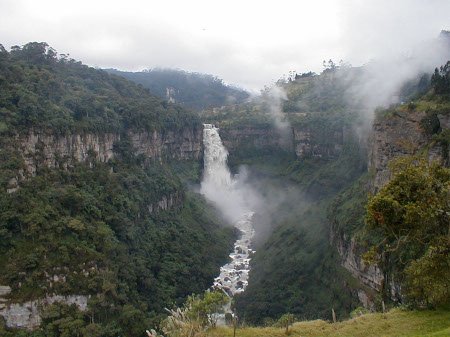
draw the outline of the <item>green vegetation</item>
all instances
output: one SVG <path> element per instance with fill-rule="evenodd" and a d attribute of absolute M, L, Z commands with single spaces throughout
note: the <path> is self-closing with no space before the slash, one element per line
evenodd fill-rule
<path fill-rule="evenodd" d="M 199 180 L 199 163 L 190 161 L 178 164 L 148 161 L 142 156 L 136 156 L 127 135 L 128 130 L 159 130 L 163 133 L 168 130 L 199 126 L 199 119 L 182 109 L 150 95 L 147 90 L 119 77 L 87 67 L 56 52 L 44 43 L 30 43 L 22 47 L 13 47 L 10 53 L 0 47 L 0 112 L 1 116 L 0 199 L 0 284 L 13 288 L 8 300 L 18 303 L 51 295 L 90 295 L 87 312 L 81 312 L 74 306 L 57 304 L 44 308 L 42 327 L 34 332 L 0 330 L 1 336 L 141 336 L 146 329 L 164 318 L 164 308 L 182 304 L 191 293 L 201 293 L 209 287 L 220 266 L 225 263 L 235 237 L 234 230 L 226 227 L 202 197 L 186 190 L 183 182 Z M 66 168 L 63 157 L 58 168 L 47 168 L 36 153 L 37 169 L 34 175 L 24 175 L 25 163 L 15 141 L 17 135 L 27 134 L 31 129 L 52 135 L 89 132 L 94 133 L 113 132 L 121 134 L 121 140 L 114 144 L 114 158 L 106 163 L 99 163 L 92 153 L 85 163 L 74 163 Z M 5 190 L 13 178 L 18 180 L 18 189 L 11 194 Z M 157 203 L 170 196 L 174 203 L 165 210 Z"/>
<path fill-rule="evenodd" d="M 450 170 L 435 163 L 429 164 L 423 159 L 411 157 L 398 160 L 391 165 L 393 176 L 389 183 L 368 201 L 366 222 L 369 228 L 378 233 L 379 240 L 366 257 L 378 262 L 390 278 L 404 285 L 404 292 L 409 302 L 421 307 L 440 305 L 450 303 L 450 206 L 448 197 L 450 192 Z"/>
<path fill-rule="evenodd" d="M 168 99 L 167 94 L 168 89 L 170 92 L 170 97 L 183 106 L 193 109 L 199 110 L 233 104 L 239 104 L 245 101 L 249 97 L 248 93 L 241 89 L 227 85 L 220 79 L 214 76 L 205 74 L 195 73 L 172 69 L 160 69 L 156 68 L 139 72 L 126 72 L 113 69 L 106 69 L 107 72 L 118 75 L 141 85 L 145 88 L 149 89 L 151 93 L 164 99 Z"/>
<path fill-rule="evenodd" d="M 343 93 L 345 89 L 340 79 L 341 74 L 336 69 L 320 76 L 308 75 L 286 83 L 278 84 L 286 91 L 288 99 L 283 106 L 285 117 L 295 129 L 309 135 L 309 143 L 313 152 L 297 160 L 291 145 L 284 148 L 277 143 L 277 132 L 272 125 L 269 104 L 263 97 L 237 107 L 225 108 L 205 116 L 207 120 L 220 126 L 222 139 L 233 142 L 233 134 L 228 130 L 250 130 L 248 135 L 239 140 L 239 148 L 231 153 L 229 163 L 234 170 L 243 163 L 259 182 L 263 194 L 270 196 L 272 191 L 282 190 L 289 196 L 288 188 L 296 188 L 299 193 L 290 200 L 286 200 L 270 214 L 273 230 L 265 242 L 258 245 L 252 263 L 249 284 L 245 292 L 235 298 L 235 307 L 240 319 L 250 324 L 264 324 L 269 321 L 279 319 L 282 315 L 290 313 L 302 318 L 331 318 L 331 307 L 335 309 L 339 317 L 347 316 L 358 304 L 352 292 L 357 283 L 339 264 L 339 258 L 333 247 L 329 243 L 330 223 L 327 211 L 336 196 L 361 176 L 365 170 L 365 154 L 352 131 L 352 125 L 359 123 L 355 110 L 347 110 Z M 267 146 L 265 139 L 259 140 L 260 133 L 276 140 Z M 335 146 L 340 143 L 342 147 L 335 152 Z M 303 107 L 297 106 L 299 101 L 305 103 Z M 334 93 L 329 96 L 329 89 Z"/>
<path fill-rule="evenodd" d="M 299 322 L 295 323 L 289 330 L 289 336 L 308 337 L 332 337 L 336 336 L 349 337 L 439 337 L 449 336 L 450 331 L 448 323 L 450 320 L 450 311 L 446 310 L 430 311 L 403 311 L 399 309 L 395 309 L 385 314 L 378 313 L 366 314 L 349 320 L 336 323 L 330 323 L 322 320 Z M 237 329 L 236 336 L 243 337 L 254 337 L 263 336 L 280 337 L 285 336 L 285 329 L 272 327 L 263 328 L 244 327 Z M 207 336 L 216 337 L 224 337 L 233 336 L 233 329 L 223 327 L 211 330 Z"/>
<path fill-rule="evenodd" d="M 152 130 L 166 128 L 176 129 L 200 123 L 195 116 L 187 113 L 180 107 L 169 103 L 149 94 L 148 90 L 141 87 L 118 76 L 111 75 L 104 71 L 93 69 L 63 55 L 58 56 L 56 52 L 45 43 L 31 42 L 22 47 L 14 46 L 9 53 L 0 44 L 0 132 L 20 132 L 26 129 L 34 128 L 55 133 L 62 133 L 86 131 L 95 132 L 119 132 L 129 128 Z"/>
<path fill-rule="evenodd" d="M 368 179 L 369 181 L 368 173 L 362 176 L 349 187 L 338 195 L 333 202 L 329 210 L 329 216 L 332 223 L 334 232 L 345 235 L 348 237 L 352 237 L 360 233 L 365 224 L 366 206 L 368 198 Z"/>
<path fill-rule="evenodd" d="M 229 302 L 229 298 L 221 291 L 207 291 L 201 296 L 190 296 L 182 308 L 178 308 L 170 310 L 170 315 L 161 323 L 161 329 L 166 336 L 182 337 L 203 336 L 206 329 L 216 326 L 218 313 L 223 312 L 223 306 Z M 157 337 L 154 331 L 153 330 L 153 335 Z"/>
<path fill-rule="evenodd" d="M 234 236 L 231 229 L 221 229 L 217 217 L 199 197 L 190 193 L 186 194 L 175 177 L 169 175 L 160 167 L 151 167 L 147 169 L 118 161 L 110 165 L 98 164 L 92 168 L 81 164 L 68 171 L 49 170 L 24 182 L 17 192 L 10 194 L 2 193 L 0 198 L 1 218 L 1 266 L 0 284 L 9 284 L 13 290 L 11 297 L 15 302 L 38 298 L 48 293 L 92 295 L 89 308 L 94 312 L 98 324 L 107 323 L 123 315 L 124 305 L 131 305 L 143 315 L 155 318 L 172 302 L 181 303 L 189 294 L 201 292 L 209 286 L 220 265 L 224 263 Z M 156 203 L 162 196 L 177 192 L 183 200 L 171 211 L 149 213 L 148 205 Z M 55 274 L 60 281 L 53 281 Z"/>
<path fill-rule="evenodd" d="M 341 111 L 348 110 L 349 103 L 346 99 L 349 87 L 357 77 L 361 75 L 362 69 L 358 68 L 340 67 L 335 66 L 333 69 L 329 68 L 320 75 L 296 78 L 298 79 L 286 83 L 282 86 L 285 90 L 287 94 L 288 100 L 283 104 L 283 112 L 326 112 L 335 113 Z"/>
<path fill-rule="evenodd" d="M 450 95 L 450 61 L 447 62 L 447 63 L 439 68 L 440 69 L 436 68 L 434 73 L 431 78 L 431 84 L 434 90 L 435 94 L 440 95 Z"/>
<path fill-rule="evenodd" d="M 339 265 L 337 254 L 329 244 L 329 225 L 327 210 L 336 194 L 355 180 L 363 171 L 360 148 L 351 143 L 345 145 L 341 155 L 334 159 L 311 158 L 302 160 L 295 160 L 286 158 L 277 165 L 264 157 L 246 162 L 252 172 L 259 172 L 261 177 L 270 176 L 267 180 L 277 179 L 280 185 L 295 185 L 303 192 L 304 196 L 280 206 L 275 216 L 274 230 L 266 242 L 260 247 L 256 248 L 257 252 L 252 262 L 252 270 L 250 276 L 249 285 L 244 293 L 236 298 L 236 306 L 239 316 L 246 322 L 252 324 L 262 324 L 270 318 L 275 319 L 288 312 L 303 318 L 329 318 L 333 306 L 340 317 L 347 315 L 358 304 L 351 294 L 354 283 L 351 278 Z M 270 181 L 262 184 L 270 187 Z"/>

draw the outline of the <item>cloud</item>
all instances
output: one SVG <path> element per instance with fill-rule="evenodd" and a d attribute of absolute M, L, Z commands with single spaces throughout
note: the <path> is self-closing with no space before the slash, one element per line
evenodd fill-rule
<path fill-rule="evenodd" d="M 388 1 L 334 0 L 304 1 L 284 0 L 277 2 L 262 1 L 258 2 L 231 0 L 223 3 L 203 0 L 183 1 L 179 0 L 157 1 L 131 0 L 125 2 L 100 0 L 93 1 L 19 0 L 2 0 L 0 4 L 0 42 L 8 47 L 33 41 L 45 41 L 61 53 L 69 53 L 72 57 L 92 66 L 118 68 L 124 70 L 137 70 L 156 67 L 175 67 L 187 70 L 214 74 L 229 82 L 257 91 L 265 85 L 269 85 L 291 70 L 305 72 L 309 70 L 320 71 L 323 59 L 343 59 L 357 65 L 401 48 L 407 49 L 415 43 L 437 35 L 442 28 L 448 28 L 447 14 L 450 10 L 450 3 L 445 0 L 406 0 Z"/>
<path fill-rule="evenodd" d="M 436 37 L 442 29 L 450 28 L 450 22 L 448 14 L 450 10 L 450 2 L 445 0 L 398 0 L 394 1 L 386 0 L 371 1 L 351 0 L 344 0 L 340 9 L 340 24 L 342 32 L 340 43 L 344 52 L 344 59 L 357 65 L 362 64 L 374 59 L 385 59 L 389 57 L 397 57 L 401 54 L 407 54 L 418 45 L 426 42 Z"/>

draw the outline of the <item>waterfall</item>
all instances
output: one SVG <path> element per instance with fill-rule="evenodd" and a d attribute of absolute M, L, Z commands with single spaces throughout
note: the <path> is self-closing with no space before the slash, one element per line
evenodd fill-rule
<path fill-rule="evenodd" d="M 204 152 L 204 175 L 201 187 L 202 187 L 202 193 L 208 194 L 208 188 L 211 187 L 218 188 L 225 191 L 229 191 L 233 185 L 233 181 L 227 163 L 228 151 L 223 145 L 217 128 L 210 124 L 204 124 L 203 134 Z"/>
<path fill-rule="evenodd" d="M 248 274 L 250 270 L 250 263 L 251 256 L 254 252 L 251 248 L 252 239 L 254 235 L 254 230 L 252 221 L 254 212 L 250 209 L 251 207 L 250 203 L 253 199 L 252 190 L 246 187 L 243 181 L 241 181 L 239 176 L 233 177 L 227 165 L 228 150 L 223 146 L 219 133 L 219 129 L 210 124 L 204 124 L 203 134 L 204 154 L 204 174 L 201 186 L 201 193 L 220 210 L 225 217 L 242 233 L 235 243 L 233 252 L 230 255 L 230 262 L 221 267 L 219 276 L 215 278 L 213 287 L 217 289 L 221 289 L 231 297 L 240 292 L 244 291 L 248 283 Z"/>

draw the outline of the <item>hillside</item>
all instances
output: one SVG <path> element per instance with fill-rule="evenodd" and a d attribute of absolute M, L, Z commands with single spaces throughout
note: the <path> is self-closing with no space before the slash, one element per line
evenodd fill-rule
<path fill-rule="evenodd" d="M 302 319 L 322 318 L 331 319 L 330 307 L 333 307 L 340 317 L 344 317 L 360 303 L 374 310 L 381 308 L 381 301 L 407 302 L 413 299 L 395 295 L 403 282 L 401 272 L 406 266 L 398 261 L 413 260 L 412 256 L 406 257 L 416 243 L 403 247 L 405 255 L 391 260 L 392 265 L 381 267 L 363 258 L 371 246 L 376 246 L 377 256 L 383 256 L 381 244 L 387 238 L 377 229 L 364 226 L 369 192 L 374 193 L 389 181 L 388 163 L 399 156 L 422 155 L 431 161 L 436 160 L 439 167 L 448 165 L 448 96 L 434 93 L 435 78 L 428 82 L 430 77 L 421 75 L 406 85 L 408 98 L 415 97 L 414 103 L 393 105 L 390 109 L 380 109 L 372 130 L 364 122 L 364 109 L 344 95 L 359 79 L 363 69 L 337 68 L 319 75 L 309 75 L 279 85 L 285 90 L 286 98 L 278 103 L 281 119 L 289 123 L 289 133 L 284 135 L 274 127 L 273 109 L 264 96 L 250 103 L 205 114 L 204 118 L 219 125 L 224 142 L 230 151 L 230 164 L 236 168 L 243 164 L 263 188 L 263 195 L 276 192 L 289 194 L 289 189 L 298 189 L 299 193 L 292 199 L 285 200 L 269 217 L 271 231 L 257 245 L 248 287 L 244 293 L 236 298 L 235 306 L 240 318 L 249 324 L 262 324 L 289 312 Z M 436 271 L 436 278 L 446 279 L 446 243 L 440 243 L 436 256 L 442 256 L 440 272 Z M 433 221 L 434 235 L 446 234 L 446 216 L 441 214 L 436 221 L 429 219 L 429 226 Z M 447 170 L 443 170 L 435 184 L 443 184 L 444 189 L 431 192 L 442 196 L 448 183 Z M 417 239 L 427 243 L 416 249 L 416 259 L 430 247 L 437 245 L 422 236 Z M 361 132 L 373 135 L 368 141 L 360 136 Z M 416 175 L 429 169 L 419 166 Z M 443 281 L 438 287 L 448 287 L 448 282 Z M 448 209 L 444 205 L 435 205 L 437 209 Z M 426 178 L 430 173 L 423 173 Z"/>
<path fill-rule="evenodd" d="M 450 62 L 437 69 L 432 76 L 420 74 L 400 89 L 402 99 L 410 101 L 378 109 L 373 123 L 368 126 L 365 106 L 356 100 L 349 100 L 347 95 L 360 81 L 365 69 L 346 67 L 326 68 L 321 75 L 309 74 L 279 83 L 250 101 L 195 113 L 153 95 L 151 90 L 105 71 L 93 69 L 58 54 L 44 43 L 32 43 L 7 51 L 0 47 L 0 210 L 0 334 L 10 336 L 140 336 L 145 329 L 156 327 L 167 316 L 164 308 L 181 307 L 191 293 L 203 294 L 226 261 L 237 233 L 225 225 L 218 212 L 190 187 L 200 181 L 203 151 L 202 121 L 220 126 L 220 136 L 229 153 L 229 166 L 234 173 L 240 173 L 262 200 L 255 211 L 256 237 L 248 287 L 232 303 L 241 323 L 252 325 L 271 325 L 286 313 L 300 320 L 319 319 L 330 321 L 332 307 L 340 320 L 362 305 L 374 311 L 403 304 L 416 309 L 438 308 L 449 304 L 449 216 L 448 191 L 450 186 L 449 143 Z M 438 336 L 447 333 L 448 311 L 403 312 L 395 309 L 385 317 L 370 315 L 331 325 L 322 321 L 295 324 L 292 334 L 357 335 L 369 331 L 414 336 L 423 327 L 425 333 Z M 242 335 L 281 334 L 281 329 L 240 329 Z M 229 335 L 233 332 L 224 328 L 210 331 L 217 336 Z"/>
<path fill-rule="evenodd" d="M 172 69 L 162 69 L 156 68 L 140 72 L 127 72 L 114 69 L 106 69 L 107 72 L 123 77 L 136 83 L 140 84 L 145 88 L 149 89 L 151 93 L 159 97 L 181 105 L 185 107 L 197 110 L 234 104 L 240 104 L 249 98 L 249 94 L 243 90 L 226 84 L 220 79 L 214 76 L 205 74 L 195 73 Z"/>
<path fill-rule="evenodd" d="M 344 321 L 333 324 L 322 320 L 299 322 L 294 323 L 289 329 L 289 336 L 316 337 L 330 337 L 334 336 L 351 337 L 441 337 L 448 336 L 450 332 L 448 323 L 450 319 L 450 311 L 402 311 L 397 309 L 384 314 L 379 313 L 373 314 L 366 314 Z M 278 327 L 256 328 L 248 327 L 238 329 L 236 335 L 244 337 L 269 336 L 286 336 L 284 327 Z M 232 328 L 219 328 L 210 332 L 209 336 L 219 337 L 233 336 L 233 332 Z"/>
<path fill-rule="evenodd" d="M 75 326 L 91 335 L 117 335 L 126 330 L 140 331 L 157 321 L 167 306 L 184 301 L 187 295 L 206 289 L 226 259 L 235 235 L 206 204 L 203 198 L 188 191 L 178 173 L 189 172 L 190 179 L 199 179 L 198 162 L 200 156 L 201 128 L 198 118 L 181 108 L 150 95 L 148 91 L 124 79 L 59 56 L 44 43 L 31 43 L 21 47 L 14 47 L 9 53 L 1 47 L 0 68 L 1 157 L 0 162 L 0 270 L 0 314 L 3 326 L 36 329 L 41 322 L 50 330 L 65 320 L 67 326 Z M 52 307 L 53 302 L 63 303 Z"/>

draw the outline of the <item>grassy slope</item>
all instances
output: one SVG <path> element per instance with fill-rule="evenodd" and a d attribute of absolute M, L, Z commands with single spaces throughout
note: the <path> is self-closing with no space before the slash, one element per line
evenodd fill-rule
<path fill-rule="evenodd" d="M 398 309 L 394 309 L 384 315 L 380 313 L 367 314 L 359 317 L 334 324 L 320 320 L 300 322 L 296 323 L 290 329 L 290 336 L 313 337 L 329 337 L 333 336 L 350 337 L 382 337 L 408 337 L 416 336 L 427 337 L 431 337 L 450 336 L 450 311 L 403 311 Z M 237 331 L 236 335 L 240 337 L 285 336 L 284 328 L 278 328 L 269 327 L 265 328 L 244 328 Z M 232 328 L 221 327 L 210 331 L 209 336 L 220 337 L 233 336 L 233 332 Z"/>

